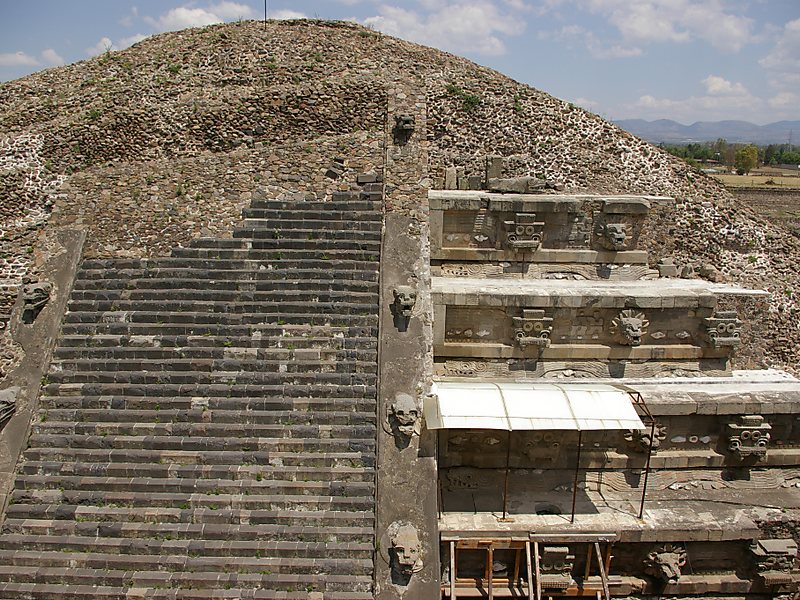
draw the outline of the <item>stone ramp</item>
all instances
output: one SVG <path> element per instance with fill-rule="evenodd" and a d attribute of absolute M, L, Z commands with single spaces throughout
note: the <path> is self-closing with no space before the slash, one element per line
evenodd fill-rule
<path fill-rule="evenodd" d="M 49 374 L 43 386 L 40 411 L 22 459 L 0 538 L 0 598 L 305 598 L 315 591 L 336 600 L 372 598 L 374 538 L 378 283 L 382 215 L 379 191 L 338 192 L 330 202 L 255 199 L 231 239 L 200 239 L 187 248 L 175 248 L 171 257 L 146 260 L 85 260 L 79 270 Z"/>

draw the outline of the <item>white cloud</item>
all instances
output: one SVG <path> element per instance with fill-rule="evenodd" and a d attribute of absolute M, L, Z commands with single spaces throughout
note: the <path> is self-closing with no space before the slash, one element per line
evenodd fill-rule
<path fill-rule="evenodd" d="M 763 100 L 748 93 L 743 94 L 715 96 L 711 95 L 693 96 L 681 99 L 658 98 L 652 95 L 643 95 L 635 102 L 624 106 L 629 113 L 646 118 L 669 118 L 683 122 L 691 122 L 699 120 L 720 120 L 730 118 L 730 114 L 736 114 L 738 118 L 754 120 L 758 121 L 762 119 Z"/>
<path fill-rule="evenodd" d="M 749 94 L 748 90 L 739 82 L 733 83 L 719 76 L 710 75 L 702 81 L 706 89 L 706 93 L 712 96 L 740 96 Z"/>
<path fill-rule="evenodd" d="M 38 66 L 40 63 L 36 58 L 23 52 L 17 52 L 15 53 L 0 53 L 0 67 Z"/>
<path fill-rule="evenodd" d="M 252 8 L 245 4 L 224 0 L 212 6 L 211 9 L 214 14 L 225 20 L 232 20 L 253 18 L 254 12 Z"/>
<path fill-rule="evenodd" d="M 104 53 L 113 49 L 114 47 L 113 43 L 109 37 L 103 37 L 93 46 L 85 49 L 86 54 L 91 57 L 99 55 Z"/>
<path fill-rule="evenodd" d="M 54 49 L 49 48 L 42 51 L 41 56 L 44 63 L 53 66 L 60 66 L 65 64 L 64 58 L 59 55 Z"/>
<path fill-rule="evenodd" d="M 784 28 L 777 42 L 771 52 L 759 61 L 759 64 L 769 72 L 771 84 L 778 89 L 785 89 L 800 85 L 800 19 L 796 19 L 785 24 Z"/>
<path fill-rule="evenodd" d="M 576 8 L 587 7 L 590 11 L 606 18 L 620 33 L 624 41 L 635 44 L 659 42 L 681 43 L 696 39 L 701 40 L 722 51 L 735 52 L 754 40 L 752 19 L 735 14 L 735 8 L 721 0 L 572 0 Z"/>
<path fill-rule="evenodd" d="M 579 42 L 586 47 L 594 58 L 603 59 L 608 59 L 629 58 L 639 56 L 643 53 L 640 48 L 631 46 L 627 47 L 617 44 L 607 45 L 603 42 L 592 32 L 578 25 L 568 25 L 553 33 L 547 32 L 539 32 L 538 38 L 544 40 L 554 40 L 570 42 L 574 40 Z"/>
<path fill-rule="evenodd" d="M 796 111 L 798 105 L 800 105 L 800 95 L 792 92 L 781 92 L 769 99 L 768 102 L 769 106 L 775 109 L 789 109 L 793 111 Z"/>
<path fill-rule="evenodd" d="M 422 11 L 417 11 L 390 5 L 379 6 L 379 15 L 365 19 L 364 23 L 385 33 L 448 50 L 470 52 L 487 55 L 500 55 L 506 52 L 504 38 L 521 34 L 525 28 L 525 22 L 517 16 L 503 11 L 494 3 L 488 0 L 418 0 Z"/>
<path fill-rule="evenodd" d="M 308 17 L 305 14 L 301 12 L 290 10 L 279 10 L 269 14 L 271 19 L 281 20 L 304 19 Z"/>
<path fill-rule="evenodd" d="M 170 10 L 156 19 L 149 17 L 145 17 L 145 21 L 156 29 L 163 31 L 177 30 L 192 27 L 200 27 L 223 22 L 223 19 L 213 13 L 201 8 L 178 7 Z"/>
<path fill-rule="evenodd" d="M 193 27 L 202 27 L 223 22 L 227 20 L 233 20 L 241 18 L 250 18 L 255 14 L 250 6 L 243 4 L 225 0 L 209 5 L 205 8 L 196 7 L 190 4 L 171 9 L 157 18 L 146 16 L 144 21 L 159 31 L 170 31 Z"/>

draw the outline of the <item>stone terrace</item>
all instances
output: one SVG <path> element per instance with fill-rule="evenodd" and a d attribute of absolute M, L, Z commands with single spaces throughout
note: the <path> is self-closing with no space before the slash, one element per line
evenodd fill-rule
<path fill-rule="evenodd" d="M 382 221 L 380 184 L 370 184 L 358 191 L 336 193 L 330 202 L 254 199 L 232 239 L 201 238 L 161 259 L 85 260 L 79 270 L 27 451 L 23 455 L 0 541 L 0 597 L 52 598 L 77 597 L 173 597 L 301 598 L 316 590 L 333 599 L 371 598 L 374 536 L 378 273 Z"/>

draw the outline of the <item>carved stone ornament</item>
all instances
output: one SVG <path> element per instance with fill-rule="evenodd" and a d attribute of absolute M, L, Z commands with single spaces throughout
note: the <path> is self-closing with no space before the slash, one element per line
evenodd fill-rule
<path fill-rule="evenodd" d="M 683 547 L 671 544 L 666 544 L 652 550 L 647 556 L 644 561 L 645 572 L 656 579 L 666 583 L 677 583 L 681 576 L 681 568 L 687 563 L 686 551 Z"/>
<path fill-rule="evenodd" d="M 740 342 L 741 327 L 743 323 L 738 319 L 735 311 L 722 311 L 716 313 L 711 317 L 703 319 L 703 326 L 705 330 L 705 336 L 711 346 L 716 348 L 721 347 L 737 347 Z"/>
<path fill-rule="evenodd" d="M 23 306 L 22 322 L 26 324 L 32 324 L 49 300 L 52 289 L 52 284 L 45 282 L 36 282 L 27 277 L 23 279 L 22 294 Z"/>
<path fill-rule="evenodd" d="M 408 319 L 412 316 L 412 312 L 416 302 L 417 296 L 417 292 L 410 286 L 402 285 L 397 287 L 393 290 L 394 302 L 395 315 Z"/>
<path fill-rule="evenodd" d="M 549 466 L 556 462 L 559 456 L 560 448 L 561 432 L 541 431 L 537 431 L 530 434 L 523 451 L 526 457 L 534 464 L 538 466 Z"/>
<path fill-rule="evenodd" d="M 405 577 L 409 577 L 423 569 L 423 563 L 421 554 L 422 550 L 421 542 L 416 529 L 412 524 L 396 522 L 390 525 L 388 533 L 391 546 L 390 555 L 392 563 L 392 568 Z"/>
<path fill-rule="evenodd" d="M 726 424 L 726 429 L 728 444 L 728 451 L 734 456 L 740 460 L 751 458 L 762 461 L 766 456 L 768 447 L 771 437 L 771 425 L 765 421 L 762 415 L 747 415 L 740 417 L 739 422 Z"/>
<path fill-rule="evenodd" d="M 615 251 L 623 250 L 627 248 L 629 237 L 628 224 L 624 223 L 616 223 L 600 222 L 596 228 L 596 237 L 599 244 L 604 248 Z"/>
<path fill-rule="evenodd" d="M 542 234 L 545 223 L 537 221 L 535 213 L 517 213 L 514 220 L 507 220 L 503 222 L 503 228 L 505 232 L 505 243 L 507 247 L 513 250 L 523 250 L 532 251 L 538 249 L 542 240 Z"/>
<path fill-rule="evenodd" d="M 15 386 L 15 387 L 10 388 L 0 391 L 0 428 L 2 428 L 9 419 L 14 415 L 16 408 L 16 397 L 21 388 Z"/>
<path fill-rule="evenodd" d="M 415 118 L 414 114 L 399 114 L 395 116 L 395 124 L 392 132 L 395 144 L 402 145 L 406 145 L 414 132 L 416 127 Z"/>
<path fill-rule="evenodd" d="M 514 342 L 524 351 L 528 346 L 533 345 L 543 348 L 549 347 L 552 328 L 553 319 L 545 316 L 545 311 L 538 309 L 523 309 L 523 317 L 512 317 L 514 329 Z"/>
<path fill-rule="evenodd" d="M 767 586 L 787 585 L 793 583 L 796 575 L 800 574 L 797 564 L 797 544 L 791 539 L 763 539 L 754 543 L 750 548 L 757 574 Z"/>
<path fill-rule="evenodd" d="M 400 131 L 415 131 L 415 116 L 412 114 L 399 114 L 395 116 L 395 130 Z"/>
<path fill-rule="evenodd" d="M 572 572 L 574 564 L 575 556 L 569 553 L 569 547 L 565 546 L 543 546 L 541 553 L 540 563 L 541 577 L 541 584 L 544 589 L 565 591 L 570 585 L 572 581 Z"/>
<path fill-rule="evenodd" d="M 653 452 L 658 452 L 662 443 L 667 437 L 667 426 L 657 423 L 651 436 L 651 427 L 642 430 L 634 429 L 627 430 L 624 434 L 624 438 L 628 443 L 632 450 L 639 452 L 647 452 L 651 447 Z"/>
<path fill-rule="evenodd" d="M 416 399 L 411 395 L 404 393 L 398 393 L 389 407 L 388 412 L 388 419 L 392 432 L 408 438 L 415 434 L 419 435 L 420 425 L 420 411 Z"/>
<path fill-rule="evenodd" d="M 646 334 L 649 323 L 644 314 L 633 309 L 624 309 L 611 321 L 610 332 L 619 343 L 624 345 L 635 346 L 641 345 L 642 337 Z"/>

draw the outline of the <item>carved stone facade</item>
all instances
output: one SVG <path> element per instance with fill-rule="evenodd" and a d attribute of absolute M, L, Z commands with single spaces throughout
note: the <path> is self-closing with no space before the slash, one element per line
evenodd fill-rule
<path fill-rule="evenodd" d="M 548 545 L 541 549 L 540 567 L 541 571 L 541 584 L 543 589 L 547 592 L 566 591 L 572 582 L 572 572 L 574 564 L 575 556 L 571 554 L 568 546 L 552 546 Z"/>
<path fill-rule="evenodd" d="M 544 222 L 537 221 L 535 213 L 517 213 L 513 219 L 503 221 L 503 228 L 505 232 L 505 245 L 510 249 L 516 251 L 533 251 L 539 248 L 542 241 L 542 234 L 545 226 Z"/>
<path fill-rule="evenodd" d="M 544 348 L 549 346 L 553 319 L 545 316 L 545 310 L 529 309 L 523 309 L 523 313 L 522 317 L 513 317 L 514 335 L 515 342 L 520 349 L 524 350 L 529 346 L 536 346 L 540 348 Z"/>
<path fill-rule="evenodd" d="M 735 311 L 721 311 L 714 313 L 713 317 L 703 318 L 703 325 L 705 328 L 705 335 L 711 345 L 716 348 L 723 347 L 736 347 L 740 344 L 741 331 L 743 323 L 738 318 Z"/>

